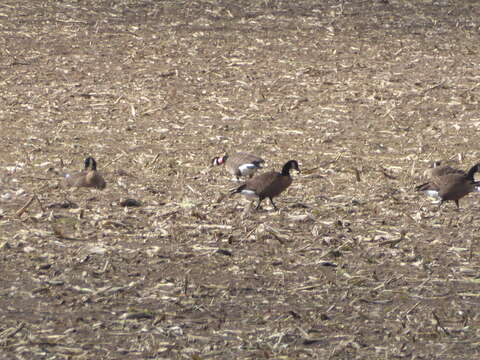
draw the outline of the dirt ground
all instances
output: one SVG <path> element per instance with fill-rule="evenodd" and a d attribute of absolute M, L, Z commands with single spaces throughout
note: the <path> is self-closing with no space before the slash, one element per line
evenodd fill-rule
<path fill-rule="evenodd" d="M 459 212 L 451 202 L 438 209 L 435 203 L 414 190 L 432 161 L 441 159 L 465 170 L 480 160 L 477 135 L 480 125 L 480 3 L 475 0 L 295 1 L 225 0 L 183 1 L 97 0 L 31 1 L 5 0 L 0 3 L 0 359 L 475 359 L 480 357 L 480 195 L 472 194 L 461 200 Z M 238 150 L 254 152 L 267 160 L 267 169 L 279 169 L 289 159 L 298 159 L 302 173 L 294 175 L 293 185 L 277 199 L 278 213 L 266 201 L 263 211 L 254 211 L 242 196 L 225 197 L 236 184 L 222 167 L 209 167 L 211 158 Z M 93 155 L 108 184 L 105 191 L 59 188 L 62 172 L 80 169 L 86 156 Z M 142 202 L 140 207 L 123 207 L 119 203 L 128 197 Z"/>

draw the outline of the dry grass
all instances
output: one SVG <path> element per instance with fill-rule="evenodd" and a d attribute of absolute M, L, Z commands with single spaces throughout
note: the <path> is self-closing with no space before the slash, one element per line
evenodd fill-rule
<path fill-rule="evenodd" d="M 480 124 L 479 51 L 480 4 L 475 1 L 251 1 L 20 1 L 7 0 L 0 3 L 1 54 L 0 65 L 1 176 L 0 181 L 0 259 L 2 274 L 0 293 L 0 352 L 9 358 L 48 359 L 232 359 L 237 358 L 396 359 L 475 359 L 480 355 L 478 196 L 463 198 L 459 213 L 451 203 L 440 210 L 412 189 L 433 159 L 449 159 L 464 169 L 479 161 L 476 137 Z M 240 198 L 222 198 L 233 185 L 224 170 L 207 166 L 212 157 L 237 149 L 255 152 L 268 160 L 268 167 L 278 169 L 288 159 L 298 159 L 303 173 L 295 177 L 293 186 L 276 201 L 280 211 L 248 211 L 248 203 Z M 104 192 L 86 189 L 68 192 L 58 187 L 61 172 L 81 167 L 85 156 L 94 156 L 109 185 Z M 126 198 L 140 201 L 141 207 L 121 207 Z"/>

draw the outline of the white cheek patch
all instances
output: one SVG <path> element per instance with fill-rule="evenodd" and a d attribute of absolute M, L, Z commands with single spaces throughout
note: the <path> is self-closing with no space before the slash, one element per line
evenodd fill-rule
<path fill-rule="evenodd" d="M 254 192 L 256 191 L 251 190 L 243 189 L 245 190 L 241 190 L 241 194 L 247 197 L 248 198 L 253 198 L 257 199 L 258 197 L 258 195 Z"/>
<path fill-rule="evenodd" d="M 253 173 L 256 171 L 257 167 L 255 164 L 251 163 L 246 163 L 248 164 L 243 164 L 238 167 L 238 168 L 240 172 L 243 176 L 252 174 Z"/>
<path fill-rule="evenodd" d="M 433 190 L 425 190 L 424 193 L 428 196 L 433 197 L 438 199 L 439 197 L 440 199 L 438 192 L 439 191 Z"/>

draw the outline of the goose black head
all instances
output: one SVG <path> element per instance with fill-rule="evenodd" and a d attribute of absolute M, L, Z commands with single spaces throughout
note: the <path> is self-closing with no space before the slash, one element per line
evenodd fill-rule
<path fill-rule="evenodd" d="M 478 163 L 476 164 L 470 168 L 467 174 L 467 177 L 468 179 L 473 181 L 474 179 L 474 174 L 478 172 L 480 172 L 480 163 Z"/>
<path fill-rule="evenodd" d="M 282 171 L 282 175 L 289 175 L 291 169 L 298 170 L 296 171 L 300 172 L 299 165 L 297 161 L 295 160 L 290 160 L 283 166 Z"/>
<path fill-rule="evenodd" d="M 96 162 L 93 157 L 88 157 L 84 160 L 84 164 L 86 171 L 89 167 L 92 171 L 96 171 Z"/>
<path fill-rule="evenodd" d="M 264 161 L 260 160 L 256 160 L 252 161 L 252 164 L 256 166 L 254 167 L 261 168 L 262 168 L 262 162 Z"/>

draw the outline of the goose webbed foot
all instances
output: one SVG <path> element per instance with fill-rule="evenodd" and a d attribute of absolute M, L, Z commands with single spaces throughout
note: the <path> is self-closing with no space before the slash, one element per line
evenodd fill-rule
<path fill-rule="evenodd" d="M 273 201 L 271 197 L 269 197 L 269 199 L 273 207 L 277 212 L 278 210 L 278 209 Z"/>

